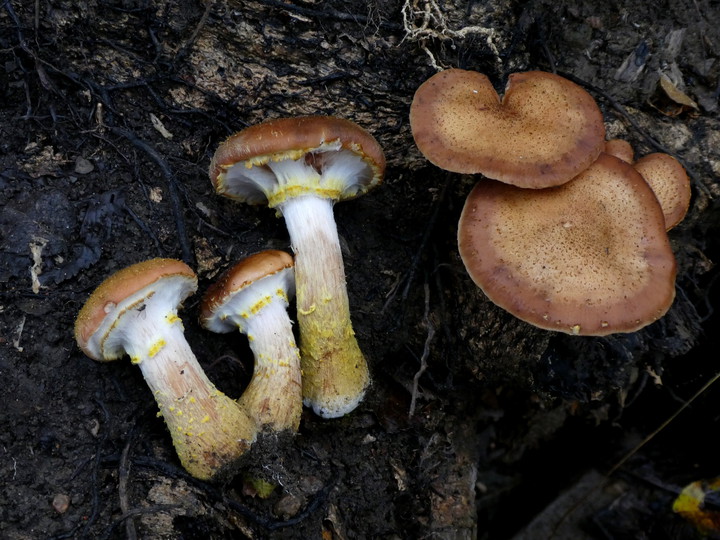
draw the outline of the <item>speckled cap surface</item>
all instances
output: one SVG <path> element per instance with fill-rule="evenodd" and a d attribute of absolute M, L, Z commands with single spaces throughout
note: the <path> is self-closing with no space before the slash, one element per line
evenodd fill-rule
<path fill-rule="evenodd" d="M 612 156 L 602 154 L 592 166 L 573 180 L 561 186 L 540 190 L 528 190 L 489 180 L 481 180 L 469 194 L 460 219 L 458 237 L 460 254 L 471 278 L 494 303 L 521 319 L 541 328 L 582 335 L 604 335 L 619 332 L 632 332 L 658 319 L 668 310 L 674 298 L 676 265 L 665 230 L 662 211 L 649 186 L 631 166 Z"/>
<path fill-rule="evenodd" d="M 438 167 L 458 173 L 480 173 L 490 178 L 526 188 L 544 188 L 565 183 L 589 166 L 603 149 L 605 133 L 602 114 L 592 96 L 575 83 L 554 74 L 536 71 L 511 74 L 502 101 L 485 74 L 458 69 L 448 69 L 433 76 L 422 84 L 416 92 L 410 109 L 410 123 L 416 144 L 425 157 Z"/>

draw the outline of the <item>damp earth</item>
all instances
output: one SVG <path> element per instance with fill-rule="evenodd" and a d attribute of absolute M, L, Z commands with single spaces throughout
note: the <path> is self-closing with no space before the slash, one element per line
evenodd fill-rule
<path fill-rule="evenodd" d="M 0 4 L 0 458 L 0 538 L 10 539 L 466 538 L 699 538 L 698 528 L 671 509 L 683 486 L 717 476 L 717 359 L 720 162 L 720 7 L 713 1 L 637 2 L 355 0 L 246 1 L 46 0 L 31 2 L 9 0 Z M 213 484 L 194 480 L 181 469 L 162 419 L 138 368 L 126 360 L 99 364 L 82 355 L 73 338 L 74 318 L 92 290 L 115 270 L 156 256 L 186 260 L 198 273 L 201 293 L 237 259 L 264 249 L 290 249 L 284 222 L 270 209 L 239 204 L 216 195 L 206 173 L 214 148 L 231 133 L 264 120 L 304 114 L 328 114 L 349 118 L 375 135 L 389 161 L 384 183 L 364 196 L 335 206 L 355 332 L 370 366 L 374 382 L 361 406 L 343 418 L 324 421 L 305 409 L 298 434 L 284 441 L 266 437 L 257 442 L 241 469 Z M 439 69 L 452 67 L 483 71 L 500 91 L 511 72 L 548 70 L 571 78 L 591 93 L 602 109 L 608 136 L 629 140 L 638 156 L 661 150 L 680 159 L 691 177 L 693 196 L 688 217 L 669 234 L 678 265 L 675 302 L 665 317 L 639 331 L 598 338 L 566 335 L 535 329 L 492 304 L 468 277 L 457 251 L 457 223 L 465 198 L 479 178 L 445 172 L 428 163 L 414 145 L 407 116 L 415 89 Z M 214 335 L 199 327 L 197 294 L 180 311 L 188 341 L 209 378 L 227 395 L 238 398 L 252 373 L 252 353 L 241 334 Z M 704 510 L 718 518 L 710 497 Z"/>

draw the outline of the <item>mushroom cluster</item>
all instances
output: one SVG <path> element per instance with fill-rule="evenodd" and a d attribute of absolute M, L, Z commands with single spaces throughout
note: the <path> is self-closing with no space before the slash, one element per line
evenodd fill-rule
<path fill-rule="evenodd" d="M 362 399 L 370 383 L 369 368 L 355 337 L 351 321 L 341 247 L 333 212 L 334 203 L 362 195 L 382 181 L 385 167 L 385 157 L 379 144 L 367 131 L 345 119 L 322 115 L 279 119 L 252 126 L 231 136 L 217 148 L 210 166 L 210 178 L 218 194 L 249 204 L 266 204 L 284 217 L 295 257 L 296 293 L 302 372 L 302 390 L 304 403 L 322 417 L 331 418 L 342 416 L 353 410 Z"/>
<path fill-rule="evenodd" d="M 172 259 L 154 259 L 127 267 L 104 281 L 89 298 L 76 319 L 75 340 L 88 357 L 100 361 L 114 360 L 126 355 L 139 366 L 165 420 L 182 465 L 196 478 L 211 479 L 235 467 L 260 433 L 294 433 L 298 430 L 303 402 L 324 418 L 339 417 L 353 410 L 362 399 L 371 381 L 368 367 L 352 329 L 340 242 L 333 214 L 333 203 L 361 195 L 381 182 L 385 167 L 385 156 L 375 138 L 354 123 L 337 117 L 310 116 L 276 120 L 253 126 L 228 138 L 217 150 L 211 162 L 210 177 L 218 193 L 251 204 L 265 203 L 284 216 L 295 256 L 272 249 L 244 258 L 228 270 L 208 289 L 201 304 L 200 323 L 211 332 L 225 333 L 238 330 L 246 335 L 255 360 L 252 378 L 237 402 L 220 392 L 206 376 L 184 337 L 182 322 L 176 313 L 181 303 L 197 289 L 197 276 L 185 263 Z M 288 308 L 296 293 L 301 348 L 297 348 Z"/>
<path fill-rule="evenodd" d="M 676 265 L 666 232 L 682 218 L 690 201 L 689 179 L 677 161 L 664 154 L 654 154 L 633 162 L 635 152 L 624 140 L 606 141 L 601 111 L 594 100 L 583 88 L 557 75 L 537 71 L 512 74 L 501 100 L 485 74 L 450 68 L 431 77 L 417 89 L 410 110 L 410 124 L 417 147 L 433 164 L 450 171 L 485 175 L 468 196 L 458 226 L 459 253 L 471 278 L 491 301 L 517 317 L 540 328 L 578 335 L 600 335 L 635 331 L 665 315 L 674 300 Z"/>

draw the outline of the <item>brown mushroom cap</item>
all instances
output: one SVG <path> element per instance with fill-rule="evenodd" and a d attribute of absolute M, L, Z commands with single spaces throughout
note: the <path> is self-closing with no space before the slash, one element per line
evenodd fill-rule
<path fill-rule="evenodd" d="M 597 161 L 572 181 L 557 187 L 540 190 L 526 190 L 497 182 L 483 180 L 476 185 L 468 197 L 460 219 L 458 235 L 460 255 L 472 279 L 494 303 L 521 319 L 541 328 L 582 335 L 603 335 L 619 332 L 632 332 L 658 319 L 668 310 L 674 298 L 676 265 L 665 230 L 662 212 L 649 186 L 631 166 L 612 156 L 601 154 Z"/>
<path fill-rule="evenodd" d="M 220 320 L 213 324 L 219 310 L 237 293 L 262 279 L 294 266 L 294 261 L 292 256 L 286 252 L 278 250 L 267 250 L 246 257 L 227 270 L 207 290 L 200 305 L 200 320 L 204 327 L 212 324 L 214 331 L 231 331 L 238 328 L 230 324 L 224 330 Z M 277 291 L 268 291 L 272 294 Z"/>
<path fill-rule="evenodd" d="M 543 188 L 565 183 L 588 167 L 603 149 L 605 133 L 602 114 L 592 96 L 579 86 L 568 80 L 550 73 L 534 71 L 510 75 L 502 102 L 485 74 L 457 69 L 448 69 L 433 76 L 422 84 L 415 93 L 410 112 L 410 123 L 416 144 L 425 157 L 438 167 L 458 173 L 481 173 L 488 177 L 525 188 Z"/>
<path fill-rule="evenodd" d="M 665 218 L 666 229 L 669 230 L 681 222 L 688 210 L 691 198 L 690 180 L 683 166 L 672 156 L 662 153 L 653 153 L 640 158 L 633 166 L 651 187 L 661 205 Z"/>
<path fill-rule="evenodd" d="M 308 164 L 318 169 L 323 167 L 323 154 L 331 150 L 347 150 L 360 157 L 367 170 L 352 180 L 352 185 L 346 187 L 340 194 L 341 199 L 351 198 L 364 193 L 382 181 L 386 163 L 383 151 L 376 139 L 360 126 L 346 119 L 329 116 L 304 116 L 272 120 L 249 127 L 229 137 L 217 149 L 210 164 L 209 175 L 217 192 L 226 196 L 250 203 L 265 203 L 264 197 L 255 195 L 256 188 L 248 189 L 247 182 L 242 182 L 236 187 L 236 182 L 228 178 L 228 171 L 234 167 L 262 167 L 271 162 L 305 159 Z"/>
<path fill-rule="evenodd" d="M 611 139 L 605 142 L 604 151 L 607 154 L 612 155 L 622 160 L 627 163 L 632 164 L 634 160 L 634 150 L 629 142 L 622 139 Z"/>
<path fill-rule="evenodd" d="M 107 359 L 100 357 L 88 347 L 88 343 L 92 336 L 100 327 L 107 315 L 113 311 L 116 306 L 143 288 L 171 277 L 178 277 L 189 283 L 186 291 L 178 302 L 197 288 L 197 277 L 191 268 L 183 262 L 175 259 L 156 258 L 138 263 L 122 269 L 109 277 L 98 286 L 81 309 L 75 323 L 75 337 L 79 346 L 87 356 L 99 361 Z"/>

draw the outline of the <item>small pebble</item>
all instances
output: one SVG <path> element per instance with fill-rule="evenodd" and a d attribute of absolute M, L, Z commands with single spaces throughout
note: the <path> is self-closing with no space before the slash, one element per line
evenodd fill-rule
<path fill-rule="evenodd" d="M 60 514 L 65 513 L 68 509 L 70 505 L 70 497 L 65 494 L 56 494 L 53 499 L 52 504 L 54 510 Z"/>
<path fill-rule="evenodd" d="M 75 161 L 75 172 L 78 174 L 88 174 L 94 170 L 94 165 L 88 160 L 80 156 L 78 156 Z"/>
<path fill-rule="evenodd" d="M 304 504 L 304 497 L 299 496 L 288 493 L 286 493 L 278 500 L 274 507 L 274 513 L 281 519 L 286 520 L 296 516 L 303 506 Z"/>

